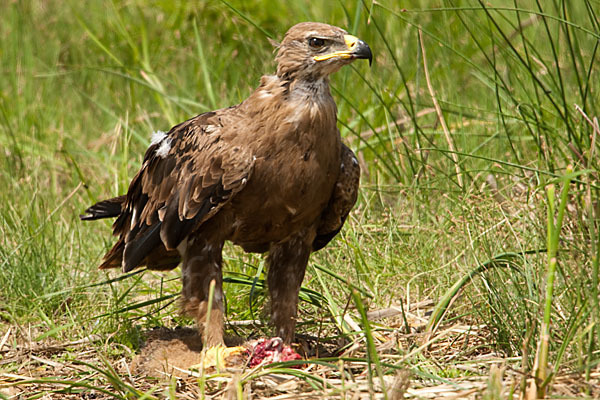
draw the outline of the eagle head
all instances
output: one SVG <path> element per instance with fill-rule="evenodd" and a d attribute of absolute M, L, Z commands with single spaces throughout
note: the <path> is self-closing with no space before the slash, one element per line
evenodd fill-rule
<path fill-rule="evenodd" d="M 372 55 L 370 47 L 363 41 L 349 34 L 341 28 L 321 23 L 305 22 L 295 25 L 289 29 L 280 45 L 276 59 L 277 63 L 277 76 L 284 79 L 299 79 L 312 81 L 321 79 L 338 70 L 343 66 L 350 63 L 356 59 L 368 59 L 370 65 L 372 61 Z"/>

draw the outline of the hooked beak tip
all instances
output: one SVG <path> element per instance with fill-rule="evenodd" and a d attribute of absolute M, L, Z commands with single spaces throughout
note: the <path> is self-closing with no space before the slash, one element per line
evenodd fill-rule
<path fill-rule="evenodd" d="M 372 64 L 373 58 L 372 52 L 369 45 L 363 41 L 362 40 L 358 40 L 358 42 L 352 47 L 354 47 L 352 53 L 355 58 L 362 59 L 367 59 L 369 62 L 369 66 L 373 65 Z"/>

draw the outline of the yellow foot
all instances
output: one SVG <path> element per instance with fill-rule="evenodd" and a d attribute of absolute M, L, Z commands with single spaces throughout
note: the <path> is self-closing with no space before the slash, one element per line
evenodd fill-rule
<path fill-rule="evenodd" d="M 217 369 L 228 368 L 243 367 L 249 354 L 249 350 L 242 346 L 232 347 L 227 347 L 223 345 L 219 345 L 212 347 L 210 347 L 204 351 L 201 357 L 201 363 L 189 367 L 193 369 L 201 371 L 213 368 Z"/>

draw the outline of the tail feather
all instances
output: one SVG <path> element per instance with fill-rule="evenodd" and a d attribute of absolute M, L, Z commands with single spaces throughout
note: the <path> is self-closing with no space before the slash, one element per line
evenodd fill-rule
<path fill-rule="evenodd" d="M 138 267 L 152 250 L 161 245 L 160 231 L 161 223 L 159 222 L 153 226 L 146 228 L 125 245 L 122 255 L 123 257 L 123 272 L 128 272 Z"/>
<path fill-rule="evenodd" d="M 117 268 L 121 268 L 124 248 L 124 244 L 123 241 L 119 240 L 108 253 L 105 254 L 102 264 L 98 267 L 101 269 Z"/>
<path fill-rule="evenodd" d="M 101 201 L 93 205 L 85 210 L 85 214 L 80 215 L 80 220 L 95 220 L 99 219 L 116 217 L 120 215 L 122 211 L 123 206 L 126 200 L 126 196 L 122 195 L 117 197 Z"/>
<path fill-rule="evenodd" d="M 153 270 L 169 270 L 175 268 L 182 259 L 177 249 L 167 250 L 161 241 L 160 233 L 161 223 L 159 222 L 151 226 L 145 226 L 133 235 L 130 241 L 121 231 L 119 240 L 114 245 L 105 255 L 99 269 L 120 268 L 125 272 L 144 266 Z M 98 202 L 87 209 L 84 214 L 80 215 L 80 220 L 94 220 L 121 216 L 126 200 L 124 195 Z M 125 215 L 121 217 L 129 217 Z"/>
<path fill-rule="evenodd" d="M 139 267 L 145 266 L 149 269 L 154 270 L 170 270 L 178 266 L 181 260 L 181 256 L 177 250 L 166 250 L 163 245 L 156 246 L 144 256 L 142 251 L 136 251 L 132 254 L 128 254 L 127 247 L 123 240 L 119 240 L 104 257 L 99 269 L 120 268 L 125 273 Z M 148 245 L 148 241 L 144 243 L 134 243 L 134 250 Z M 160 237 L 157 235 L 149 235 L 150 237 L 155 236 Z"/>

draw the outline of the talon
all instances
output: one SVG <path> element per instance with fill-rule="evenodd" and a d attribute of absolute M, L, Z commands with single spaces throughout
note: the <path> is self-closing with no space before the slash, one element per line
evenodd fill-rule
<path fill-rule="evenodd" d="M 210 347 L 204 352 L 204 360 L 197 364 L 191 366 L 188 368 L 200 371 L 207 370 L 213 368 L 217 370 L 224 368 L 226 369 L 238 366 L 244 363 L 241 361 L 244 360 L 249 356 L 249 350 L 242 346 L 228 347 L 221 345 L 216 346 Z"/>

